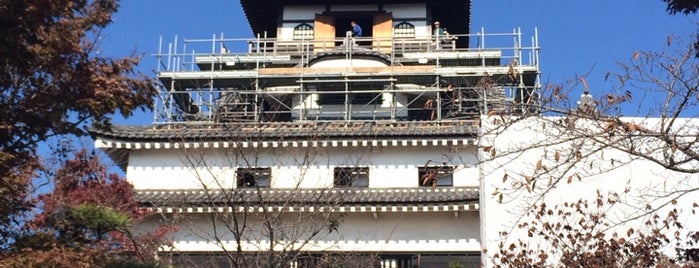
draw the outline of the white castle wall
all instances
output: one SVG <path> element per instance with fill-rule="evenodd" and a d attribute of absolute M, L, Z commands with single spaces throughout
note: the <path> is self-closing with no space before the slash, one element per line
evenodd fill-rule
<path fill-rule="evenodd" d="M 300 6 L 296 5 L 288 5 L 284 7 L 282 20 L 307 20 L 312 21 L 315 19 L 315 15 L 323 13 L 325 10 L 325 5 L 304 5 Z"/>
<path fill-rule="evenodd" d="M 302 6 L 285 6 L 283 11 L 282 20 L 292 20 L 295 22 L 286 22 L 282 23 L 278 30 L 277 38 L 280 40 L 292 40 L 294 27 L 300 24 L 298 21 L 307 21 L 308 25 L 314 26 L 315 15 L 323 13 L 325 10 L 325 5 L 304 5 Z"/>
<path fill-rule="evenodd" d="M 317 228 L 308 224 L 323 224 L 319 222 L 306 221 L 279 227 L 275 236 L 280 239 L 285 231 L 289 235 L 285 241 L 309 242 L 303 250 L 317 251 L 430 252 L 480 251 L 478 212 L 461 212 L 457 215 L 451 212 L 411 213 L 389 212 L 387 213 L 348 213 L 341 217 L 337 231 L 330 232 L 323 230 L 310 240 L 308 234 Z M 211 219 L 200 214 L 189 214 L 183 216 L 177 224 L 180 230 L 174 237 L 174 249 L 178 251 L 221 251 L 223 246 L 228 250 L 235 250 L 237 244 L 233 234 L 224 224 L 218 223 L 214 233 Z M 246 230 L 240 237 L 244 237 L 243 249 L 247 251 L 265 250 L 269 249 L 269 240 L 257 218 L 248 218 Z M 294 218 L 283 216 L 282 222 L 296 222 Z M 217 233 L 222 243 L 215 243 L 212 234 Z M 156 222 L 151 222 L 143 225 L 152 227 Z M 275 248 L 281 250 L 283 242 Z"/>
<path fill-rule="evenodd" d="M 304 102 L 299 101 L 301 97 L 297 95 L 292 97 L 295 104 L 292 108 L 292 118 L 296 119 L 300 118 L 300 113 L 304 105 L 307 111 L 306 119 L 317 119 L 344 118 L 345 109 L 345 105 L 325 104 L 321 105 L 317 104 L 318 94 L 312 93 L 306 95 Z M 391 93 L 383 93 L 383 102 L 379 105 L 370 105 L 354 104 L 351 108 L 351 114 L 352 118 L 356 118 L 383 119 L 390 118 L 391 114 Z M 406 96 L 402 94 L 396 94 L 395 98 L 397 110 L 396 117 L 400 118 L 404 118 L 408 116 L 408 109 L 400 109 L 407 106 L 408 100 Z"/>
<path fill-rule="evenodd" d="M 538 162 L 546 152 L 550 160 L 556 151 L 565 152 L 575 145 L 569 142 L 564 142 L 570 130 L 556 127 L 549 122 L 557 118 L 532 118 L 516 124 L 497 136 L 487 136 L 481 140 L 481 146 L 494 146 L 498 155 L 512 152 L 513 147 L 548 143 L 553 145 L 532 148 L 507 156 L 492 158 L 489 152 L 480 151 L 482 159 L 491 159 L 482 165 L 481 202 L 481 224 L 484 247 L 491 255 L 500 249 L 499 245 L 501 241 L 507 241 L 506 245 L 519 239 L 530 242 L 529 246 L 536 249 L 537 239 L 528 239 L 526 230 L 515 228 L 516 224 L 532 218 L 524 215 L 525 211 L 540 195 L 541 191 L 530 193 L 522 189 L 517 194 L 505 195 L 501 204 L 498 195 L 491 195 L 497 191 L 502 192 L 512 188 L 515 180 L 533 172 Z M 550 207 L 583 199 L 589 200 L 593 205 L 598 191 L 603 194 L 618 193 L 618 198 L 626 204 L 615 206 L 605 214 L 612 220 L 619 221 L 638 215 L 648 203 L 654 206 L 670 199 L 657 197 L 673 191 L 699 187 L 699 174 L 682 174 L 667 170 L 647 160 L 638 159 L 627 154 L 613 149 L 607 149 L 596 153 L 592 158 L 581 160 L 576 169 L 582 177 L 580 181 L 574 176 L 571 184 L 567 183 L 568 174 L 563 175 L 552 172 L 550 176 L 564 179 L 548 192 L 542 200 Z M 699 200 L 699 193 L 696 192 L 677 198 L 681 221 L 691 230 L 699 229 L 699 216 L 691 213 L 692 203 Z M 642 217 L 612 229 L 609 233 L 620 229 L 623 236 L 630 227 L 643 229 L 643 223 L 648 217 Z M 589 140 L 582 144 L 583 148 L 595 148 L 595 144 Z M 483 118 L 484 123 L 487 129 L 493 118 Z M 506 240 L 499 235 L 501 231 L 510 232 Z M 551 168 L 553 164 L 544 159 L 543 163 Z M 652 120 L 643 119 L 645 125 L 652 124 Z M 540 184 L 545 186 L 547 179 L 546 174 Z M 695 121 L 689 125 L 698 126 L 699 122 Z M 659 211 L 660 215 L 667 214 L 667 211 Z M 510 177 L 503 182 L 504 174 Z M 486 261 L 488 267 L 492 266 L 492 262 Z"/>
<path fill-rule="evenodd" d="M 137 149 L 131 151 L 127 171 L 127 179 L 138 189 L 199 189 L 204 185 L 215 188 L 227 188 L 235 186 L 235 172 L 238 167 L 271 167 L 272 187 L 279 188 L 300 188 L 333 187 L 333 167 L 370 167 L 369 186 L 381 188 L 402 187 L 418 187 L 418 167 L 425 165 L 428 160 L 438 164 L 443 163 L 455 166 L 453 186 L 478 186 L 478 170 L 476 166 L 475 147 L 453 152 L 451 146 L 422 145 L 402 147 L 330 147 L 310 148 L 306 147 L 241 149 L 161 149 L 155 150 Z"/>
<path fill-rule="evenodd" d="M 391 12 L 393 16 L 393 24 L 395 26 L 404 21 L 412 24 L 415 28 L 415 38 L 427 38 L 431 37 L 431 29 L 430 27 L 431 23 L 427 21 L 427 9 L 425 4 L 385 4 L 384 8 L 387 12 Z"/>

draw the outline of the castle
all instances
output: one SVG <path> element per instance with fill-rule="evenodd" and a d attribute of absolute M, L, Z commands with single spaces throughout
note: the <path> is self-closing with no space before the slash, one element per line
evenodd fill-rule
<path fill-rule="evenodd" d="M 153 126 L 116 126 L 110 131 L 93 131 L 97 147 L 105 151 L 126 173 L 129 181 L 135 186 L 137 201 L 157 215 L 140 226 L 144 229 L 167 222 L 179 226 L 171 248 L 162 252 L 176 265 L 210 267 L 257 266 L 263 263 L 280 263 L 290 267 L 332 267 L 337 264 L 368 265 L 372 267 L 479 267 L 485 246 L 483 219 L 484 189 L 479 144 L 482 117 L 491 114 L 525 114 L 535 109 L 539 88 L 538 36 L 524 37 L 518 29 L 508 33 L 489 33 L 484 30 L 470 31 L 470 0 L 360 0 L 356 1 L 310 0 L 240 0 L 255 38 L 233 38 L 217 34 L 210 38 L 177 40 L 160 48 L 157 78 L 161 85 Z M 350 27 L 352 20 L 364 30 L 361 36 L 353 36 Z M 448 28 L 435 36 L 435 21 Z"/>

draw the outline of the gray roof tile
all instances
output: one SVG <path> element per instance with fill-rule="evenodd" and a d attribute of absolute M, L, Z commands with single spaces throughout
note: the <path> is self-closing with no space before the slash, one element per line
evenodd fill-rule
<path fill-rule="evenodd" d="M 373 138 L 416 137 L 420 138 L 439 137 L 475 137 L 478 132 L 478 121 L 444 121 L 440 122 L 430 121 L 384 122 L 377 121 L 366 122 L 272 122 L 250 123 L 200 124 L 175 124 L 144 126 L 114 126 L 109 130 L 91 129 L 92 136 L 121 140 L 138 141 L 178 141 L 223 140 L 256 141 L 271 140 L 275 141 L 286 140 L 291 140 L 359 138 Z"/>
<path fill-rule="evenodd" d="M 136 201 L 147 207 L 180 207 L 213 205 L 218 206 L 224 205 L 229 206 L 233 205 L 258 206 L 266 205 L 285 206 L 310 205 L 330 206 L 347 205 L 411 205 L 446 204 L 460 204 L 467 202 L 479 201 L 478 187 L 441 187 L 436 189 L 428 188 L 336 188 L 314 189 L 276 189 L 264 188 L 256 189 L 240 188 L 228 190 L 156 190 L 136 190 L 135 195 Z"/>

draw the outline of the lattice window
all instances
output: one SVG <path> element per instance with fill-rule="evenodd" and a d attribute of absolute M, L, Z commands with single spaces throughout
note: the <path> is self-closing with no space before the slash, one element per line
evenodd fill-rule
<path fill-rule="evenodd" d="M 303 23 L 298 25 L 294 28 L 293 37 L 294 40 L 313 39 L 314 37 L 314 27 L 306 23 Z"/>
<path fill-rule="evenodd" d="M 397 38 L 414 38 L 415 36 L 415 26 L 412 24 L 404 21 L 398 24 L 394 27 L 394 37 Z"/>

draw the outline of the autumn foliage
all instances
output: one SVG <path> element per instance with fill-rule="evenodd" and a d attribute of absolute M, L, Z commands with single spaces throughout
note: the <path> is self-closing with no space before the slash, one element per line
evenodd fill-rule
<path fill-rule="evenodd" d="M 673 207 L 664 213 L 655 213 L 640 225 L 619 229 L 616 222 L 607 214 L 613 206 L 618 204 L 618 194 L 611 194 L 606 196 L 598 192 L 596 200 L 590 201 L 581 199 L 574 202 L 566 202 L 560 205 L 548 206 L 544 203 L 534 207 L 529 215 L 531 220 L 520 222 L 516 229 L 526 230 L 529 240 L 505 241 L 499 244 L 500 251 L 494 254 L 494 262 L 497 267 L 695 267 L 696 263 L 691 259 L 692 253 L 685 250 L 678 251 L 678 255 L 686 256 L 678 262 L 663 254 L 662 249 L 674 240 L 680 241 L 679 233 L 683 227 L 678 218 L 678 209 Z M 691 247 L 694 240 L 690 238 L 687 242 Z M 503 232 L 502 237 L 507 238 L 509 233 Z M 683 247 L 678 243 L 677 248 Z"/>
<path fill-rule="evenodd" d="M 134 234 L 128 228 L 144 219 L 150 214 L 138 207 L 138 203 L 133 198 L 133 186 L 116 174 L 108 172 L 97 155 L 82 150 L 76 153 L 74 158 L 67 160 L 55 174 L 55 188 L 52 192 L 39 195 L 37 199 L 40 211 L 27 225 L 23 233 L 16 238 L 16 243 L 9 249 L 9 255 L 5 257 L 4 263 L 20 266 L 96 267 L 106 263 L 130 262 L 139 263 L 155 263 L 154 255 L 159 247 L 166 244 L 167 235 L 177 228 L 165 225 L 151 232 Z"/>
<path fill-rule="evenodd" d="M 0 88 L 4 94 L 0 101 L 0 145 L 2 149 L 0 156 L 0 171 L 4 172 L 31 156 L 36 143 L 52 136 L 68 134 L 84 134 L 84 127 L 88 122 L 98 126 L 108 125 L 110 116 L 118 111 L 128 117 L 136 108 L 149 106 L 156 91 L 153 82 L 148 78 L 135 72 L 134 68 L 140 57 L 111 58 L 101 57 L 95 40 L 101 29 L 111 22 L 111 16 L 118 6 L 116 1 L 35 0 L 31 1 L 0 1 L 0 37 L 3 41 L 0 45 L 0 63 L 4 71 L 0 73 Z"/>
<path fill-rule="evenodd" d="M 611 87 L 598 85 L 591 94 L 585 76 L 576 76 L 571 84 L 551 84 L 542 88 L 541 113 L 557 116 L 506 117 L 498 114 L 488 114 L 488 123 L 498 126 L 489 133 L 498 134 L 510 129 L 518 134 L 526 131 L 526 124 L 533 122 L 542 126 L 535 138 L 525 141 L 495 140 L 490 144 L 481 147 L 483 156 L 494 159 L 493 164 L 516 166 L 509 159 L 522 159 L 523 168 L 511 169 L 500 178 L 494 176 L 490 183 L 497 186 L 491 194 L 493 201 L 517 216 L 499 234 L 499 246 L 488 249 L 488 262 L 497 267 L 699 267 L 699 235 L 697 221 L 699 189 L 696 182 L 699 169 L 697 114 L 699 103 L 699 84 L 697 63 L 699 45 L 697 33 L 685 36 L 670 35 L 661 39 L 667 46 L 660 51 L 634 51 L 627 60 L 618 62 L 620 71 L 606 73 L 603 78 L 611 83 Z M 697 14 L 699 1 L 665 0 L 669 14 Z M 537 157 L 531 152 L 542 152 Z"/>
<path fill-rule="evenodd" d="M 98 262 L 102 263 L 113 257 L 107 256 L 116 251 L 128 252 L 138 258 L 147 259 L 139 253 L 149 244 L 128 233 L 126 226 L 145 217 L 130 197 L 131 189 L 127 183 L 113 175 L 107 175 L 96 157 L 80 151 L 74 160 L 68 161 L 55 178 L 55 192 L 42 195 L 37 200 L 35 180 L 45 168 L 36 151 L 39 144 L 53 137 L 84 136 L 88 127 L 109 127 L 111 116 L 117 112 L 128 117 L 137 109 L 149 108 L 157 89 L 151 79 L 135 71 L 140 58 L 134 56 L 119 58 L 103 57 L 98 46 L 100 31 L 110 23 L 113 14 L 118 8 L 118 0 L 1 0 L 0 5 L 0 87 L 2 93 L 0 100 L 0 266 L 11 264 L 18 267 L 40 265 L 54 267 L 71 264 L 67 267 L 86 267 Z M 42 212 L 34 219 L 30 218 L 37 210 Z"/>

